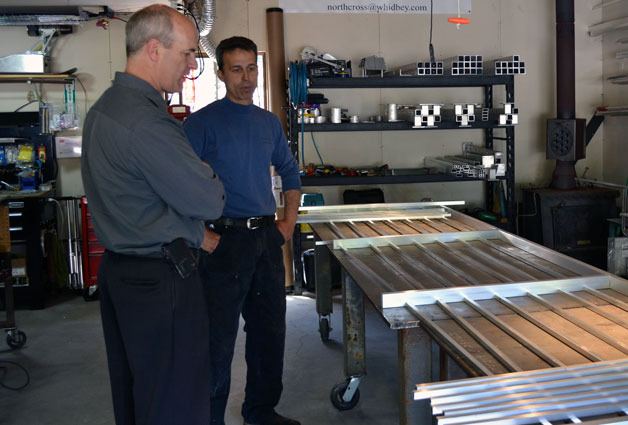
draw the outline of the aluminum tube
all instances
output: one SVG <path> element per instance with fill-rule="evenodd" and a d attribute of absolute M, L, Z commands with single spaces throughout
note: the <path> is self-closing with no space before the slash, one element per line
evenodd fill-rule
<path fill-rule="evenodd" d="M 443 265 L 448 269 L 454 274 L 475 285 L 478 281 L 470 277 L 466 272 L 440 256 L 425 248 L 424 246 L 417 242 L 413 244 L 418 248 L 420 252 L 426 255 L 436 262 Z"/>
<path fill-rule="evenodd" d="M 476 415 L 470 417 L 456 418 L 450 418 L 446 416 L 437 420 L 439 425 L 504 424 L 533 424 L 539 421 L 554 421 L 567 420 L 581 416 L 594 416 L 617 413 L 625 409 L 626 402 L 626 398 L 618 398 L 618 401 L 604 400 L 592 400 L 586 405 L 581 405 L 577 402 L 574 407 L 567 405 L 550 406 L 547 410 L 532 407 L 528 409 Z"/>
<path fill-rule="evenodd" d="M 448 281 L 428 267 L 422 263 L 412 257 L 408 255 L 396 245 L 390 245 L 405 261 L 409 265 L 416 270 L 423 273 L 427 274 L 444 287 L 449 287 L 454 286 L 448 282 Z M 418 289 L 427 289 L 419 282 L 416 283 L 421 287 Z"/>
<path fill-rule="evenodd" d="M 333 222 L 328 222 L 327 225 L 333 233 L 335 233 L 341 239 L 345 238 L 338 226 Z"/>
<path fill-rule="evenodd" d="M 466 241 L 460 241 L 464 246 L 470 249 L 474 253 L 480 256 L 486 260 L 494 265 L 495 269 L 500 268 L 508 270 L 513 273 L 517 275 L 522 276 L 526 279 L 531 280 L 537 280 L 535 277 L 507 263 L 503 262 L 499 262 L 492 256 L 487 253 L 482 251 L 475 248 Z M 496 271 L 493 271 L 491 273 L 495 275 Z M 509 279 L 506 281 L 510 281 L 513 279 Z M 499 275 L 503 275 L 500 272 Z"/>
<path fill-rule="evenodd" d="M 557 358 L 549 353 L 545 352 L 541 348 L 536 346 L 533 341 L 530 340 L 518 331 L 507 324 L 489 311 L 483 308 L 475 301 L 465 297 L 465 303 L 470 306 L 481 315 L 521 344 L 527 349 L 538 356 L 540 358 L 553 367 L 561 367 L 566 365 Z"/>
<path fill-rule="evenodd" d="M 358 237 L 363 238 L 368 236 L 361 232 L 360 232 L 358 228 L 354 225 L 352 221 L 347 221 L 349 222 L 345 222 L 345 225 L 349 227 Z"/>
<path fill-rule="evenodd" d="M 513 393 L 507 386 L 501 394 L 485 399 L 487 402 L 479 406 L 472 403 L 466 403 L 468 407 L 461 407 L 461 404 L 455 404 L 439 405 L 439 410 L 446 412 L 446 415 L 451 417 L 492 412 L 520 411 L 535 405 L 541 407 L 548 404 L 553 405 L 563 405 L 570 402 L 575 407 L 604 398 L 628 397 L 628 386 L 625 381 L 626 377 L 609 382 L 604 382 L 600 384 L 594 384 L 592 388 L 588 386 L 576 385 L 554 391 L 534 390 L 524 393 Z"/>
<path fill-rule="evenodd" d="M 558 290 L 558 294 L 559 293 L 579 302 L 583 304 L 587 308 L 592 311 L 604 318 L 617 324 L 627 329 L 628 329 L 628 322 L 627 322 L 613 314 L 605 311 L 598 306 L 576 295 L 566 292 L 563 290 Z"/>
<path fill-rule="evenodd" d="M 441 414 L 445 412 L 456 414 L 472 414 L 476 412 L 480 413 L 486 410 L 492 410 L 500 407 L 515 407 L 532 403 L 555 402 L 584 399 L 597 395 L 610 396 L 628 392 L 625 377 L 621 377 L 614 380 L 585 386 L 577 385 L 548 390 L 541 386 L 526 392 L 513 393 L 510 386 L 504 386 L 502 393 L 495 395 L 490 395 L 482 398 L 452 403 L 441 403 L 441 399 L 433 398 L 432 404 L 434 414 Z"/>
<path fill-rule="evenodd" d="M 457 257 L 466 265 L 472 270 L 479 270 L 487 275 L 492 276 L 500 280 L 501 283 L 508 282 L 512 282 L 512 279 L 498 272 L 494 269 L 490 269 L 480 262 L 474 258 L 461 252 L 454 250 L 443 243 L 437 240 L 437 244 L 442 247 L 453 255 Z M 467 273 L 463 270 L 461 270 L 462 273 Z"/>
<path fill-rule="evenodd" d="M 495 299 L 521 316 L 529 322 L 533 324 L 546 333 L 550 335 L 591 361 L 600 361 L 603 359 L 566 336 L 565 335 L 554 330 L 519 307 L 506 298 L 496 296 Z"/>
<path fill-rule="evenodd" d="M 363 223 L 376 233 L 382 236 L 386 236 L 387 234 L 378 229 L 374 222 L 372 221 L 365 221 Z"/>
<path fill-rule="evenodd" d="M 581 328 L 592 335 L 625 354 L 628 354 L 628 345 L 614 339 L 604 332 L 599 331 L 582 320 L 578 319 L 573 315 L 557 307 L 535 294 L 528 292 L 527 296 L 533 299 L 563 318 Z"/>
<path fill-rule="evenodd" d="M 496 346 L 490 342 L 469 322 L 450 308 L 447 304 L 437 300 L 437 305 L 442 309 L 460 326 L 479 344 L 495 357 L 501 364 L 511 371 L 523 371 L 523 368 L 516 362 Z"/>
<path fill-rule="evenodd" d="M 395 231 L 396 232 L 401 235 L 406 233 L 408 232 L 405 232 L 391 220 L 387 219 L 389 220 L 383 220 L 382 223 L 384 224 Z"/>
<path fill-rule="evenodd" d="M 419 228 L 409 219 L 405 219 L 403 223 L 410 227 L 418 233 L 421 234 L 425 233 L 424 231 Z"/>
<path fill-rule="evenodd" d="M 547 267 L 544 267 L 526 259 L 526 258 L 512 254 L 509 250 L 487 239 L 480 239 L 479 241 L 484 244 L 504 254 L 509 256 L 530 266 L 554 278 L 564 278 L 564 276 L 554 271 Z"/>
<path fill-rule="evenodd" d="M 381 251 L 381 249 L 372 245 L 371 249 L 381 260 L 384 263 L 388 266 L 390 271 L 394 273 L 401 281 L 405 282 L 407 289 L 417 289 L 417 282 L 415 278 L 400 268 L 398 264 L 393 261 Z"/>
<path fill-rule="evenodd" d="M 446 342 L 449 347 L 461 357 L 466 359 L 476 370 L 484 375 L 490 376 L 494 374 L 486 366 L 467 350 L 450 337 Z M 422 326 L 433 335 L 446 335 L 447 333 L 438 325 L 422 314 L 418 309 L 406 303 L 405 308 L 418 319 L 420 320 Z"/>
<path fill-rule="evenodd" d="M 430 384 L 417 385 L 415 399 L 433 398 L 433 411 L 440 413 L 445 412 L 449 406 L 461 403 L 472 403 L 491 399 L 495 400 L 499 397 L 515 394 L 527 394 L 545 390 L 551 397 L 557 394 L 574 394 L 584 390 L 588 391 L 592 385 L 602 387 L 609 383 L 613 386 L 620 385 L 626 385 L 626 368 L 614 367 L 609 370 L 603 367 L 598 369 L 572 371 L 570 365 L 559 372 L 537 376 L 531 376 L 527 379 L 511 379 L 509 374 L 502 374 L 495 377 L 487 385 L 472 379 L 467 384 L 462 383 L 457 386 L 443 390 L 430 388 Z"/>
<path fill-rule="evenodd" d="M 607 295 L 600 291 L 593 289 L 589 288 L 585 288 L 585 291 L 608 302 L 613 305 L 627 312 L 628 312 L 628 304 L 621 301 L 613 298 Z"/>
<path fill-rule="evenodd" d="M 417 389 L 423 397 L 442 397 L 446 395 L 456 394 L 462 390 L 469 393 L 480 392 L 493 388 L 502 388 L 506 385 L 532 384 L 558 380 L 568 377 L 584 379 L 587 375 L 614 374 L 618 375 L 628 372 L 628 358 L 591 363 L 587 363 L 564 367 L 532 370 L 518 373 L 508 373 L 491 376 L 479 377 L 471 379 L 463 379 L 451 381 L 417 384 Z"/>
<path fill-rule="evenodd" d="M 377 273 L 367 264 L 351 254 L 346 248 L 341 248 L 343 253 L 346 255 L 348 260 L 356 265 L 356 269 L 357 268 L 371 280 L 378 284 L 383 288 L 388 291 L 396 291 L 393 287 Z"/>

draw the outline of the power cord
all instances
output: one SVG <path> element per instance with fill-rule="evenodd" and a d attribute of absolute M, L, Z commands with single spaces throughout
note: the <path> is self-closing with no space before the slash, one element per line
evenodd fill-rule
<path fill-rule="evenodd" d="M 30 381 L 30 375 L 27 369 L 17 362 L 5 360 L 0 360 L 0 387 L 13 391 L 19 391 L 25 388 L 29 385 Z M 18 386 L 12 386 L 6 384 L 5 379 L 8 373 L 10 366 L 13 366 L 20 370 L 24 373 L 25 377 L 25 382 Z"/>

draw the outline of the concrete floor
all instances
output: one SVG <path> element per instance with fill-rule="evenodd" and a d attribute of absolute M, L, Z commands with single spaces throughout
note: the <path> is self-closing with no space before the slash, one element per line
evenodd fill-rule
<path fill-rule="evenodd" d="M 28 342 L 21 350 L 11 351 L 6 344 L 4 335 L 0 335 L 0 360 L 17 361 L 29 370 L 31 380 L 30 385 L 17 393 L 0 387 L 0 425 L 24 425 L 81 424 L 100 425 L 113 424 L 111 400 L 105 353 L 99 314 L 99 304 L 74 297 L 60 300 L 54 305 L 39 311 L 18 311 L 16 320 L 19 328 L 27 334 Z M 318 323 L 314 299 L 303 296 L 288 296 L 288 331 L 286 347 L 283 397 L 277 410 L 283 414 L 299 419 L 303 425 L 340 424 L 380 425 L 398 423 L 397 395 L 396 334 L 390 330 L 372 308 L 367 308 L 367 368 L 369 373 L 360 386 L 361 402 L 351 411 L 339 412 L 330 403 L 329 394 L 333 385 L 343 380 L 343 366 L 341 308 L 340 300 L 335 300 L 332 322 L 332 341 L 323 345 L 318 334 Z M 239 425 L 243 422 L 239 414 L 245 381 L 244 342 L 240 331 L 233 366 L 232 388 L 226 423 L 230 425 Z M 6 384 L 19 385 L 24 376 L 11 367 L 5 378 Z"/>

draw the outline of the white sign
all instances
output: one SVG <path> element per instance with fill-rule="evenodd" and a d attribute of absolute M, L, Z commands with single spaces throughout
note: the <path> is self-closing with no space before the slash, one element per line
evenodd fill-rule
<path fill-rule="evenodd" d="M 82 136 L 55 136 L 56 146 L 56 150 L 57 158 L 61 159 L 66 158 L 80 158 L 82 151 Z"/>
<path fill-rule="evenodd" d="M 430 0 L 314 0 L 279 0 L 279 5 L 285 13 L 382 13 L 405 14 L 430 14 Z M 471 0 L 433 0 L 433 14 L 459 14 L 463 15 L 471 13 Z"/>

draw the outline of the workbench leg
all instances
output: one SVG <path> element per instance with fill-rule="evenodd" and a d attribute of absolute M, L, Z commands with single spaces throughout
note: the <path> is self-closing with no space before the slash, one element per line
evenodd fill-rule
<path fill-rule="evenodd" d="M 345 381 L 334 386 L 331 391 L 330 398 L 334 406 L 340 410 L 349 410 L 356 406 L 360 398 L 359 387 L 360 381 L 366 373 L 365 356 L 365 316 L 363 295 L 361 290 L 352 278 L 343 270 L 342 274 L 343 288 L 343 325 Z"/>
<path fill-rule="evenodd" d="M 366 374 L 365 354 L 365 315 L 363 295 L 362 291 L 352 278 L 343 269 L 342 273 L 343 287 L 343 337 L 345 353 L 345 374 L 348 378 L 355 376 L 361 376 Z"/>
<path fill-rule="evenodd" d="M 421 383 L 431 382 L 433 378 L 432 371 L 432 340 L 423 328 L 415 328 L 398 330 L 399 397 L 400 425 L 432 424 L 432 418 L 429 400 L 414 401 L 414 393 L 416 384 Z"/>
<path fill-rule="evenodd" d="M 331 330 L 330 323 L 330 315 L 333 311 L 332 296 L 331 258 L 331 254 L 329 248 L 325 245 L 315 245 L 315 281 L 316 303 L 316 308 L 319 318 L 319 331 L 323 342 L 329 341 L 329 335 Z"/>

